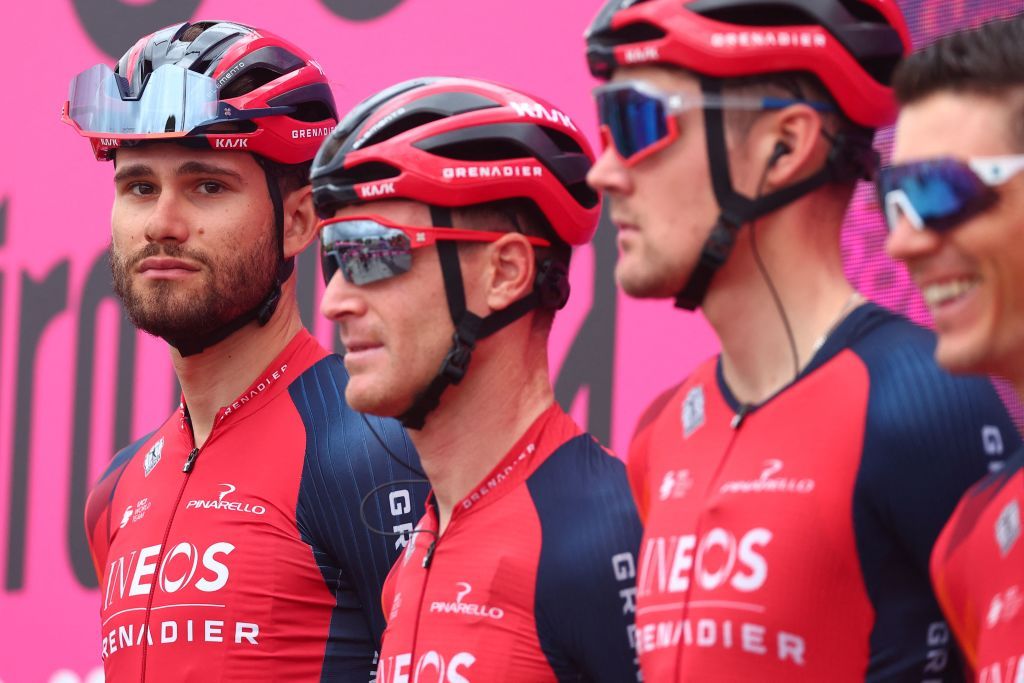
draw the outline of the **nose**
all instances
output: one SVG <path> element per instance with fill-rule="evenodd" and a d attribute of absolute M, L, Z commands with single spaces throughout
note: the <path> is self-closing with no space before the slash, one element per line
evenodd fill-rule
<path fill-rule="evenodd" d="M 631 174 L 629 169 L 613 144 L 606 128 L 602 128 L 602 134 L 603 150 L 588 173 L 587 181 L 591 188 L 598 192 L 619 195 L 627 195 L 633 191 L 633 183 Z"/>
<path fill-rule="evenodd" d="M 360 316 L 366 313 L 367 307 L 361 288 L 346 281 L 340 269 L 333 274 L 327 285 L 321 298 L 320 307 L 321 314 L 327 319 L 341 323 L 347 318 Z"/>
<path fill-rule="evenodd" d="M 160 194 L 147 218 L 145 230 L 145 236 L 148 242 L 164 243 L 169 242 L 183 243 L 189 238 L 190 230 L 186 213 L 182 208 L 183 199 L 178 197 L 175 192 L 164 190 Z"/>
<path fill-rule="evenodd" d="M 895 217 L 895 225 L 890 225 L 890 229 L 886 243 L 886 251 L 891 258 L 902 261 L 908 262 L 935 251 L 941 243 L 941 234 L 925 226 L 921 229 L 915 228 L 904 212 L 898 211 Z"/>

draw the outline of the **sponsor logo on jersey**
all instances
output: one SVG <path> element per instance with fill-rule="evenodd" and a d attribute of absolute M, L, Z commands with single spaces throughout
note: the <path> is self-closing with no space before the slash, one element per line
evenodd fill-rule
<path fill-rule="evenodd" d="M 1002 457 L 1004 454 L 1005 448 L 1001 431 L 998 426 L 990 425 L 986 425 L 982 427 L 981 435 L 984 452 L 992 459 L 988 465 L 989 472 L 996 472 L 1002 469 L 1004 463 Z"/>
<path fill-rule="evenodd" d="M 244 644 L 255 646 L 259 644 L 258 639 L 260 628 L 258 624 L 239 621 L 235 622 L 215 619 L 197 620 L 186 619 L 178 620 L 151 621 L 147 627 L 144 621 L 119 625 L 102 635 L 101 659 L 105 659 L 120 650 L 141 645 L 144 638 L 149 646 L 177 643 L 217 643 L 232 642 L 237 645 Z M 195 607 L 198 605 L 181 605 L 173 607 Z M 206 607 L 223 607 L 218 605 Z"/>
<path fill-rule="evenodd" d="M 238 410 L 249 402 L 257 397 L 283 376 L 287 370 L 289 364 L 285 363 L 279 369 L 272 372 L 262 379 L 252 388 L 240 396 L 232 403 L 224 408 L 220 418 L 218 422 L 223 420 L 229 415 Z"/>
<path fill-rule="evenodd" d="M 232 484 L 228 483 L 224 483 L 219 485 L 223 489 L 218 496 L 216 500 L 210 499 L 205 500 L 201 499 L 190 500 L 186 505 L 186 509 L 223 510 L 261 515 L 266 514 L 266 508 L 261 505 L 255 505 L 245 502 L 234 500 L 225 500 L 226 496 L 235 492 L 237 488 Z"/>
<path fill-rule="evenodd" d="M 134 505 L 128 505 L 124 512 L 119 528 L 124 528 L 130 522 L 135 522 L 140 520 L 152 505 L 148 498 L 143 498 Z"/>
<path fill-rule="evenodd" d="M 559 110 L 554 108 L 548 108 L 541 104 L 536 102 L 516 102 L 514 101 L 509 104 L 520 118 L 527 117 L 540 120 L 541 119 L 557 123 L 576 132 L 577 128 L 568 116 Z"/>
<path fill-rule="evenodd" d="M 401 518 L 405 515 L 410 515 L 412 511 L 411 496 L 408 489 L 400 489 L 389 493 L 389 507 L 394 522 L 392 532 L 396 534 L 395 549 L 399 550 L 408 544 L 414 527 L 412 521 L 400 522 Z"/>
<path fill-rule="evenodd" d="M 715 49 L 730 48 L 792 47 L 797 47 L 821 49 L 827 47 L 827 38 L 824 34 L 814 31 L 768 30 L 758 31 L 745 31 L 713 32 L 710 37 L 710 46 Z"/>
<path fill-rule="evenodd" d="M 694 534 L 674 536 L 653 536 L 645 539 L 637 587 L 641 596 L 669 593 L 688 593 L 694 581 L 703 591 L 712 591 L 727 586 L 741 593 L 751 593 L 761 589 L 768 576 L 768 564 L 762 551 L 774 537 L 771 531 L 760 527 L 752 529 L 738 537 L 731 531 L 716 526 L 699 538 Z"/>
<path fill-rule="evenodd" d="M 995 523 L 995 537 L 1001 551 L 1001 555 L 1005 558 L 1019 539 L 1021 531 L 1021 522 L 1019 504 L 1015 498 L 1004 507 Z"/>
<path fill-rule="evenodd" d="M 683 427 L 683 432 L 684 440 L 688 438 L 699 428 L 705 423 L 705 398 L 702 384 L 690 389 L 683 403 L 681 416 Z"/>
<path fill-rule="evenodd" d="M 413 662 L 411 653 L 403 653 L 381 659 L 378 671 L 378 683 L 472 683 L 473 679 L 469 678 L 469 670 L 476 661 L 476 657 L 468 652 L 457 652 L 448 656 L 435 650 L 431 650 L 418 655 L 417 661 Z"/>
<path fill-rule="evenodd" d="M 535 444 L 529 443 L 524 449 L 513 461 L 500 470 L 492 477 L 485 482 L 477 489 L 471 492 L 462 502 L 462 507 L 467 510 L 507 480 L 518 464 L 524 461 L 527 457 L 535 452 L 536 448 Z"/>
<path fill-rule="evenodd" d="M 1002 622 L 1010 622 L 1019 614 L 1024 603 L 1024 597 L 1018 585 L 1014 585 L 1004 591 L 996 594 L 990 603 L 986 616 L 986 626 L 991 629 Z"/>
<path fill-rule="evenodd" d="M 724 482 L 720 487 L 720 493 L 724 494 L 731 493 L 739 494 L 744 493 L 787 493 L 808 494 L 814 491 L 816 484 L 814 479 L 805 478 L 775 477 L 784 467 L 784 462 L 779 459 L 768 459 L 763 462 L 763 469 L 758 478 L 753 480 L 737 480 Z"/>
<path fill-rule="evenodd" d="M 692 487 L 694 482 L 689 470 L 684 469 L 682 470 L 675 470 L 666 472 L 659 489 L 659 500 L 664 501 L 670 498 L 677 499 L 683 498 Z"/>
<path fill-rule="evenodd" d="M 170 548 L 160 561 L 161 544 L 151 545 L 119 557 L 110 563 L 105 578 L 103 610 L 105 610 L 126 597 L 146 596 L 155 589 L 162 593 L 171 594 L 192 587 L 204 593 L 217 592 L 225 586 L 229 577 L 229 570 L 224 559 L 235 550 L 235 546 L 226 542 L 215 542 L 203 549 L 183 540 Z"/>
<path fill-rule="evenodd" d="M 463 600 L 473 591 L 471 584 L 467 582 L 456 582 L 457 590 L 455 602 L 437 601 L 432 602 L 429 609 L 431 613 L 452 614 L 498 620 L 503 618 L 505 613 L 502 608 L 485 604 L 468 602 Z"/>
<path fill-rule="evenodd" d="M 689 618 L 637 624 L 637 650 L 641 655 L 665 648 L 677 649 L 681 641 L 686 648 L 720 648 L 732 653 L 745 653 L 761 656 L 771 656 L 782 662 L 788 662 L 800 667 L 806 665 L 807 653 L 806 640 L 799 635 L 778 629 L 774 626 L 736 619 L 698 618 Z"/>
<path fill-rule="evenodd" d="M 470 178 L 501 178 L 524 177 L 541 177 L 543 173 L 543 167 L 535 164 L 507 164 L 503 165 L 483 166 L 468 166 L 448 167 L 442 168 L 442 178 L 448 180 Z"/>
<path fill-rule="evenodd" d="M 147 477 L 159 462 L 162 456 L 162 451 L 164 444 L 164 439 L 162 436 L 149 450 L 145 455 L 143 463 L 145 476 Z"/>

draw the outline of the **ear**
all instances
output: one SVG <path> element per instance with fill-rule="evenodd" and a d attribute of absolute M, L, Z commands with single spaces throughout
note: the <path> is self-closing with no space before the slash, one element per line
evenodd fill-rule
<path fill-rule="evenodd" d="M 316 236 L 317 219 L 312 201 L 312 187 L 308 184 L 291 192 L 283 197 L 284 231 L 284 257 L 289 258 L 303 251 Z"/>
<path fill-rule="evenodd" d="M 522 234 L 510 232 L 489 246 L 484 266 L 486 304 L 491 311 L 502 310 L 530 293 L 533 289 L 536 271 L 535 255 L 532 246 Z"/>
<path fill-rule="evenodd" d="M 765 124 L 757 138 L 757 149 L 753 151 L 752 158 L 760 161 L 753 163 L 759 178 L 763 172 L 765 179 L 764 193 L 770 193 L 772 189 L 793 184 L 817 172 L 824 163 L 827 149 L 822 131 L 822 119 L 820 114 L 808 105 L 796 104 L 785 108 L 773 116 L 765 117 L 757 123 Z"/>

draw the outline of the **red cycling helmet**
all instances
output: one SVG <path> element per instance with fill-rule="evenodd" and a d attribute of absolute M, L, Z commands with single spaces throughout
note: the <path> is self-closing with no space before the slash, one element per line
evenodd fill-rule
<path fill-rule="evenodd" d="M 314 161 L 312 173 L 314 204 L 320 217 L 330 217 L 339 207 L 380 199 L 402 198 L 452 208 L 517 198 L 531 199 L 563 241 L 571 245 L 585 244 L 592 238 L 599 218 L 599 196 L 584 182 L 594 157 L 588 141 L 569 117 L 545 101 L 501 85 L 480 80 L 456 78 L 425 78 L 400 83 L 362 102 L 349 113 L 325 143 Z"/>
<path fill-rule="evenodd" d="M 911 48 L 910 33 L 895 0 L 612 0 L 606 4 L 585 34 L 589 66 L 593 75 L 606 80 L 617 67 L 652 63 L 673 65 L 701 75 L 725 79 L 783 72 L 807 72 L 815 74 L 851 121 L 869 129 L 893 123 L 898 109 L 890 85 L 893 69 Z"/>
<path fill-rule="evenodd" d="M 141 38 L 119 61 L 112 72 L 105 64 L 95 66 L 73 78 L 62 118 L 82 135 L 89 138 L 98 159 L 109 159 L 116 148 L 141 140 L 166 139 L 197 139 L 216 149 L 246 151 L 284 165 L 311 161 L 323 138 L 335 127 L 337 117 L 333 96 L 321 67 L 305 51 L 270 33 L 232 22 L 207 21 L 177 24 Z"/>

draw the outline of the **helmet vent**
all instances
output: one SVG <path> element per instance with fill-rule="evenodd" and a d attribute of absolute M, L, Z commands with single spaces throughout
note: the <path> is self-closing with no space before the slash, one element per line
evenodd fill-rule
<path fill-rule="evenodd" d="M 636 22 L 628 25 L 618 30 L 607 34 L 602 38 L 601 43 L 608 46 L 612 46 L 657 40 L 666 37 L 665 31 L 655 25 L 645 22 Z"/>
<path fill-rule="evenodd" d="M 739 26 L 767 27 L 772 26 L 800 26 L 817 25 L 821 23 L 812 15 L 791 4 L 767 4 L 758 2 L 753 4 L 731 4 L 726 7 L 704 11 L 694 8 L 700 15 L 716 21 Z"/>
<path fill-rule="evenodd" d="M 278 78 L 281 74 L 266 67 L 255 67 L 238 76 L 232 81 L 221 91 L 220 96 L 223 99 L 229 99 L 246 94 Z"/>
<path fill-rule="evenodd" d="M 585 182 L 580 182 L 568 186 L 567 189 L 569 193 L 579 204 L 588 209 L 595 207 L 599 202 L 599 195 Z"/>
<path fill-rule="evenodd" d="M 380 143 L 397 136 L 405 132 L 447 117 L 443 113 L 431 111 L 419 111 L 400 118 L 376 132 L 368 139 L 362 142 L 359 146 L 365 148 Z"/>
<path fill-rule="evenodd" d="M 364 163 L 343 171 L 331 174 L 330 181 L 332 185 L 353 185 L 387 179 L 400 175 L 400 169 L 385 163 L 372 161 Z"/>

